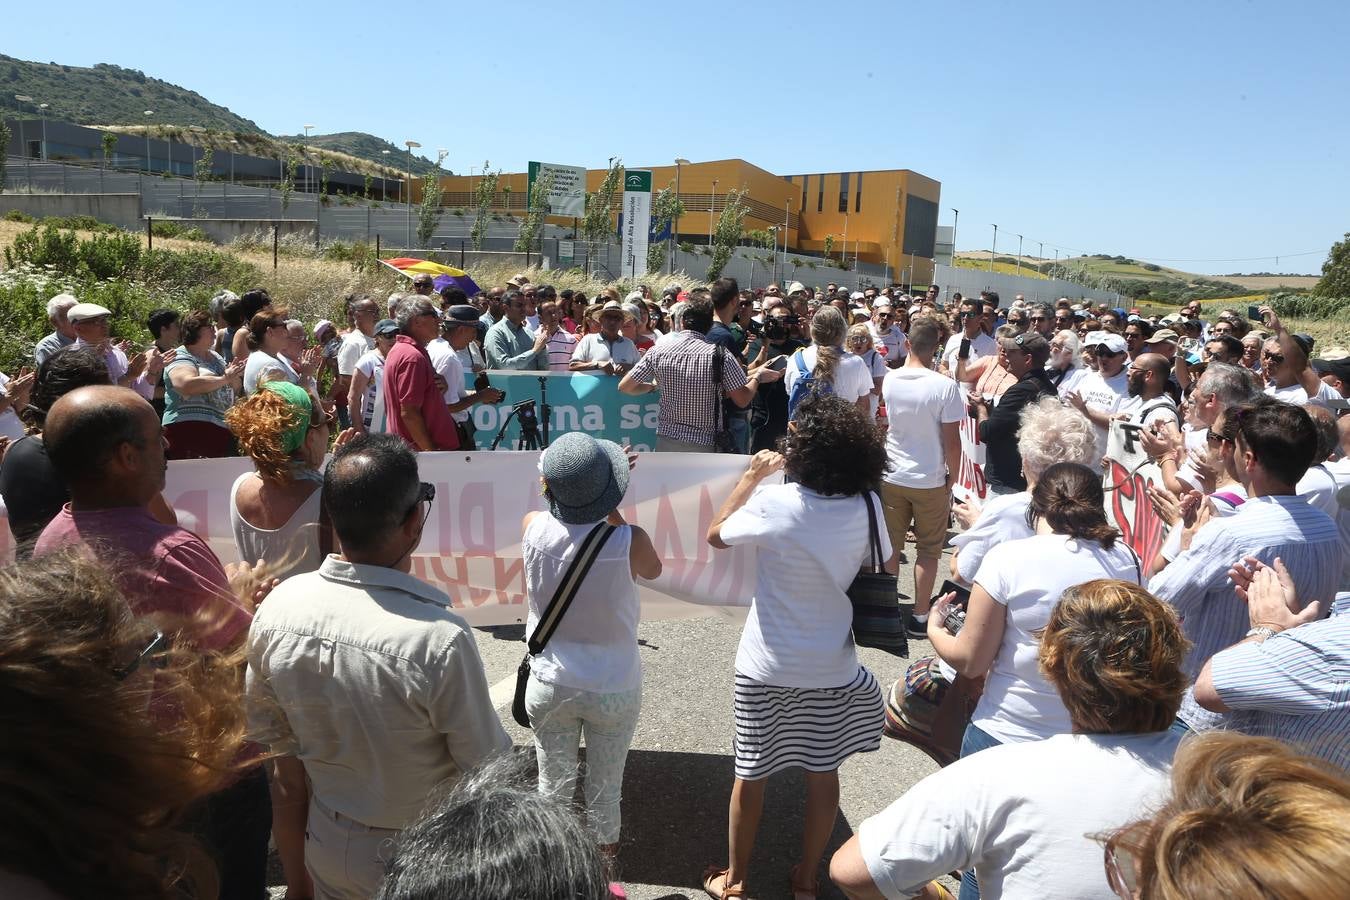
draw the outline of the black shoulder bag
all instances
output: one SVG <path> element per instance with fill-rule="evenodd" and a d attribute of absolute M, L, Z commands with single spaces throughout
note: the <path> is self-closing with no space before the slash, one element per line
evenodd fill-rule
<path fill-rule="evenodd" d="M 715 408 L 714 451 L 720 453 L 741 454 L 741 450 L 737 445 L 732 431 L 726 427 L 725 410 L 722 386 L 723 364 L 726 351 L 721 345 L 714 345 L 713 368 L 713 377 Z"/>
<path fill-rule="evenodd" d="M 900 657 L 908 657 L 908 648 L 902 613 L 898 598 L 897 576 L 884 571 L 885 560 L 881 554 L 877 514 L 872 501 L 872 491 L 862 494 L 867 507 L 869 523 L 870 564 L 856 575 L 847 592 L 853 608 L 853 637 L 856 645 L 882 650 Z"/>
<path fill-rule="evenodd" d="M 542 652 L 574 598 L 601 549 L 617 526 L 603 522 L 594 527 L 582 541 L 577 553 L 564 573 L 548 606 L 544 609 L 537 626 L 527 643 L 527 651 L 519 666 L 512 708 L 513 719 L 520 725 L 527 728 L 532 727 L 526 709 L 525 697 L 530 671 L 530 658 Z"/>

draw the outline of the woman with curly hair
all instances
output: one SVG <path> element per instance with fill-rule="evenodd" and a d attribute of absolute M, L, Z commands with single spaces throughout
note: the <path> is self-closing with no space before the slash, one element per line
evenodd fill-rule
<path fill-rule="evenodd" d="M 1153 808 L 1166 794 L 1171 763 L 1180 737 L 1169 730 L 1189 681 L 1180 664 L 1189 646 L 1173 609 L 1136 584 L 1098 578 L 1069 588 L 1051 611 L 1031 656 L 1067 711 L 1071 729 L 1042 741 L 1004 744 L 964 758 L 926 778 L 881 813 L 866 820 L 831 860 L 830 876 L 849 898 L 950 897 L 948 892 L 930 880 L 955 869 L 974 868 L 984 895 L 1008 899 L 1045 897 L 1108 900 L 1114 896 L 1102 869 L 1101 847 L 1093 838 Z M 1251 896 L 1211 890 L 1206 886 L 1176 897 Z M 1341 891 L 1311 896 L 1344 896 Z"/>
<path fill-rule="evenodd" d="M 884 560 L 892 556 L 879 499 L 873 491 L 887 465 L 882 435 L 864 410 L 838 396 L 820 395 L 802 401 L 781 445 L 783 452 L 759 451 L 708 529 L 707 540 L 716 549 L 746 544 L 757 548 L 756 584 L 735 664 L 735 779 L 729 809 L 729 868 L 712 867 L 704 873 L 703 886 L 713 898 L 744 897 L 748 866 L 763 805 L 767 777 L 795 765 L 806 770 L 807 795 L 801 860 L 790 872 L 793 895 L 815 897 L 819 864 L 837 815 L 839 793 L 838 766 L 853 753 L 878 750 L 884 718 L 882 694 L 873 674 L 859 663 L 851 636 L 852 606 L 845 591 L 869 555 L 869 520 L 875 521 Z M 765 478 L 783 469 L 790 483 L 765 485 Z"/>
<path fill-rule="evenodd" d="M 163 419 L 167 459 L 218 458 L 232 455 L 230 434 L 224 423 L 224 414 L 234 401 L 236 392 L 241 390 L 246 361 L 238 358 L 228 363 L 212 349 L 216 339 L 216 332 L 209 313 L 195 310 L 183 318 L 181 326 L 182 345 L 176 349 L 164 368 L 164 406 Z"/>
<path fill-rule="evenodd" d="M 0 809 L 0 897 L 77 900 L 119 897 L 208 900 L 217 896 L 217 872 L 207 852 L 182 829 L 206 797 L 224 788 L 237 771 L 244 726 L 238 686 L 238 659 L 204 651 L 185 636 L 196 631 L 196 624 L 134 615 L 108 570 L 77 552 L 57 553 L 0 570 Z"/>
<path fill-rule="evenodd" d="M 1301 754 L 1287 744 L 1270 738 L 1214 732 L 1187 739 L 1177 754 L 1172 772 L 1172 796 L 1153 816 L 1120 829 L 1105 839 L 1105 874 L 1117 897 L 1151 900 L 1188 900 L 1199 897 L 1222 897 L 1231 900 L 1313 900 L 1350 896 L 1350 778 L 1326 762 Z"/>
<path fill-rule="evenodd" d="M 303 388 L 285 381 L 268 381 L 258 391 L 226 412 L 225 419 L 242 452 L 254 461 L 255 471 L 239 476 L 231 490 L 230 519 L 241 560 L 263 560 L 277 579 L 316 570 L 333 544 L 330 525 L 321 520 L 321 469 L 336 416 L 323 410 Z M 350 428 L 337 437 L 341 444 L 355 434 Z"/>

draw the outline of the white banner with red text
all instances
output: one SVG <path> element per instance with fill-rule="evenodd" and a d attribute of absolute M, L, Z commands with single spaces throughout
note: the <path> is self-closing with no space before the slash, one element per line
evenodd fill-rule
<path fill-rule="evenodd" d="M 540 490 L 537 451 L 421 453 L 418 457 L 421 480 L 435 484 L 436 494 L 413 565 L 413 574 L 449 594 L 458 613 L 475 625 L 523 623 L 526 613 L 521 538 L 522 519 L 527 512 L 547 508 Z M 639 581 L 644 620 L 683 618 L 707 613 L 710 607 L 748 607 L 755 583 L 753 548 L 712 549 L 705 537 L 713 518 L 748 464 L 747 456 L 711 454 L 643 453 L 639 459 L 620 510 L 626 520 L 647 530 L 663 563 L 663 574 L 655 581 Z M 170 461 L 164 497 L 178 512 L 179 524 L 204 538 L 225 564 L 238 560 L 230 523 L 230 489 L 237 477 L 253 468 L 247 458 Z M 7 522 L 0 516 L 0 561 L 13 559 L 13 545 Z"/>

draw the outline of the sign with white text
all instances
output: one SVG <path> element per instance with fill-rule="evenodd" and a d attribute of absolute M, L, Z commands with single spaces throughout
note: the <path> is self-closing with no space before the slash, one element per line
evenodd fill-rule
<path fill-rule="evenodd" d="M 533 195 L 533 188 L 538 179 L 547 175 L 552 175 L 552 183 L 546 198 L 549 215 L 580 217 L 585 215 L 586 167 L 571 166 L 530 161 L 528 165 L 528 175 L 527 200 Z"/>
<path fill-rule="evenodd" d="M 622 270 L 620 275 L 635 278 L 647 274 L 648 241 L 651 222 L 652 176 L 649 170 L 626 170 L 624 180 L 622 242 Z"/>

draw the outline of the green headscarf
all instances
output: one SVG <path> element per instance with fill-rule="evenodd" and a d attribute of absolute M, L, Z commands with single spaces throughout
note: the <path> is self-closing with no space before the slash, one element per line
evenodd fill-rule
<path fill-rule="evenodd" d="M 274 380 L 263 383 L 262 388 L 282 397 L 298 416 L 298 421 L 284 432 L 282 439 L 283 450 L 289 455 L 294 453 L 303 443 L 310 427 L 312 412 L 312 401 L 308 392 L 299 386 L 284 380 Z"/>

